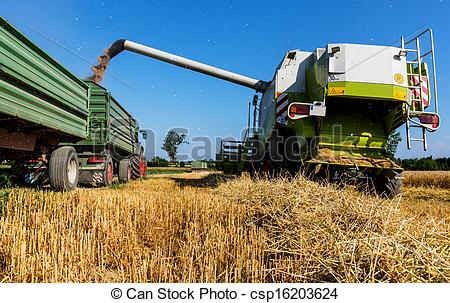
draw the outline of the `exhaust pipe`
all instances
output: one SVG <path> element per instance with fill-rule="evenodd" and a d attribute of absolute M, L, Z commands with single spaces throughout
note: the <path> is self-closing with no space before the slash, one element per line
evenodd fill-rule
<path fill-rule="evenodd" d="M 270 84 L 266 81 L 258 80 L 215 67 L 192 60 L 172 54 L 124 39 L 121 39 L 114 42 L 106 52 L 106 56 L 110 59 L 118 55 L 121 51 L 127 50 L 162 61 L 188 69 L 231 82 L 254 89 L 258 92 L 264 92 Z"/>

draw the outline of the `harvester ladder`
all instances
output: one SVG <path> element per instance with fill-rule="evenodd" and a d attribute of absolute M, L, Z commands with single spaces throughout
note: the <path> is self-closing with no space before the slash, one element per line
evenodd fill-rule
<path fill-rule="evenodd" d="M 425 115 L 438 115 L 438 101 L 436 75 L 433 34 L 431 29 L 427 29 L 408 41 L 401 37 L 401 48 L 409 54 L 415 55 L 413 60 L 408 60 L 408 55 L 406 56 L 408 65 L 407 72 L 408 98 L 406 109 L 406 126 L 407 148 L 411 150 L 411 141 L 417 141 L 422 142 L 424 150 L 427 151 L 427 131 L 432 131 L 436 130 L 427 125 L 423 124 L 419 118 Z M 431 78 L 429 70 L 425 76 L 423 72 L 424 63 L 428 58 L 431 63 Z M 428 34 L 428 45 L 429 49 L 422 54 L 421 45 L 421 41 L 424 41 Z M 411 136 L 411 128 L 417 128 L 421 129 L 421 138 Z M 431 103 L 431 98 L 433 101 L 433 110 L 427 109 Z"/>

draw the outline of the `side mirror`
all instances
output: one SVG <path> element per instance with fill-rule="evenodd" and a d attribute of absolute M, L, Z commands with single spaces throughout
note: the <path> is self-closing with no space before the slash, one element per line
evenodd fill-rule
<path fill-rule="evenodd" d="M 253 99 L 253 106 L 256 106 L 258 102 L 258 95 L 256 94 L 254 94 Z"/>

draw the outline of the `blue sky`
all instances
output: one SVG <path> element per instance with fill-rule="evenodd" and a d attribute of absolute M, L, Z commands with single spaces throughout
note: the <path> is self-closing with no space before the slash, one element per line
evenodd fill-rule
<path fill-rule="evenodd" d="M 435 36 L 440 112 L 442 125 L 439 131 L 429 135 L 429 152 L 423 152 L 420 144 L 414 144 L 411 151 L 406 150 L 405 139 L 400 145 L 397 157 L 419 157 L 429 155 L 450 157 L 450 127 L 448 121 L 450 109 L 450 55 L 446 54 L 450 46 L 450 0 L 416 1 L 231 1 L 40 1 L 15 1 L 2 3 L 3 16 L 28 36 L 36 43 L 78 76 L 85 77 L 89 75 L 91 63 L 96 63 L 96 57 L 116 39 L 125 38 L 259 79 L 270 80 L 277 65 L 286 51 L 292 49 L 311 51 L 328 43 L 340 42 L 389 45 L 420 27 L 429 26 L 433 28 Z M 226 136 L 239 136 L 247 121 L 247 106 L 254 92 L 246 88 L 130 53 L 123 53 L 114 59 L 102 84 L 140 121 L 141 127 L 154 129 L 156 136 L 158 154 L 165 155 L 160 149 L 162 138 L 171 127 L 182 127 L 189 129 L 189 137 L 206 136 L 212 138 Z M 182 148 L 184 153 L 196 145 L 191 144 Z"/>

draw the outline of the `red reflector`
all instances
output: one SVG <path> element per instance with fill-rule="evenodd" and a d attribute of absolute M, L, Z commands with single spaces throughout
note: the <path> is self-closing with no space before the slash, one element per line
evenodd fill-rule
<path fill-rule="evenodd" d="M 94 157 L 90 157 L 87 161 L 87 163 L 103 163 L 104 161 L 104 159 L 102 158 L 98 158 L 100 157 L 92 156 Z"/>
<path fill-rule="evenodd" d="M 423 115 L 419 117 L 420 123 L 425 124 L 432 124 L 434 128 L 438 126 L 439 124 L 439 116 L 435 115 Z"/>
<path fill-rule="evenodd" d="M 298 104 L 292 104 L 290 108 L 290 113 L 289 111 L 290 116 L 295 115 L 309 115 L 310 113 L 310 105 Z"/>

